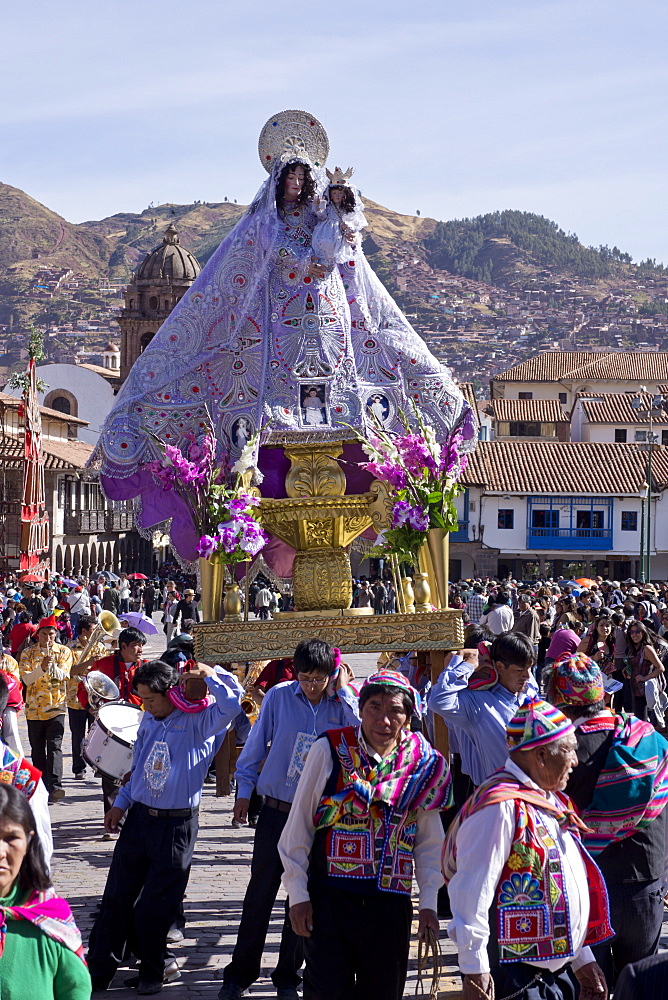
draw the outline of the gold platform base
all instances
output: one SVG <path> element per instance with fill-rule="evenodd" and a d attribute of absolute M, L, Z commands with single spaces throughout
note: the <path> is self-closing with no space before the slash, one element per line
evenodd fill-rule
<path fill-rule="evenodd" d="M 234 623 L 202 623 L 194 626 L 195 654 L 198 660 L 213 663 L 280 658 L 292 656 L 299 641 L 317 637 L 340 649 L 344 653 L 422 650 L 449 650 L 462 648 L 464 640 L 462 611 L 454 609 L 426 613 L 361 616 L 342 613 L 336 618 L 314 614 L 304 617 L 287 613 L 279 616 L 275 620 Z"/>
<path fill-rule="evenodd" d="M 321 618 L 325 617 L 330 618 L 339 618 L 343 616 L 374 616 L 373 608 L 368 607 L 366 608 L 330 609 L 315 611 L 280 612 L 276 611 L 272 613 L 274 619 L 278 619 L 282 621 L 289 620 Z"/>

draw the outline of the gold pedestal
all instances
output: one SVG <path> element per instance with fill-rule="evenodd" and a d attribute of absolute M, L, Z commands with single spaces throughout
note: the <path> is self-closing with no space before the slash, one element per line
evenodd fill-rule
<path fill-rule="evenodd" d="M 402 614 L 362 616 L 341 612 L 337 615 L 316 615 L 282 614 L 274 620 L 233 623 L 202 623 L 194 627 L 196 659 L 213 663 L 280 658 L 291 656 L 300 641 L 317 637 L 347 653 L 418 650 L 449 650 L 462 648 L 464 640 L 462 611 L 453 609 L 443 611 L 415 614 Z"/>
<path fill-rule="evenodd" d="M 284 452 L 292 464 L 285 481 L 288 497 L 283 499 L 262 498 L 258 513 L 264 528 L 296 550 L 293 572 L 294 607 L 299 611 L 347 609 L 352 601 L 351 567 L 346 547 L 374 522 L 368 508 L 373 498 L 371 494 L 345 495 L 345 477 L 336 459 L 343 449 L 341 441 L 324 444 L 309 444 L 286 447 Z"/>
<path fill-rule="evenodd" d="M 440 609 L 447 609 L 449 597 L 449 538 L 450 534 L 447 530 L 439 528 L 430 528 L 427 532 L 427 537 L 420 553 L 420 566 L 422 571 L 427 574 L 431 592 L 431 602 Z"/>
<path fill-rule="evenodd" d="M 202 612 L 204 621 L 211 622 L 220 622 L 223 594 L 223 586 L 225 570 L 225 564 L 219 560 L 219 556 L 215 555 L 210 559 L 200 558 L 199 562 L 202 600 Z"/>

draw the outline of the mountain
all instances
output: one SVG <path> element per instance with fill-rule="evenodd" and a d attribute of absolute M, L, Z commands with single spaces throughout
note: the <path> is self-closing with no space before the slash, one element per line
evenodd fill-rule
<path fill-rule="evenodd" d="M 616 265 L 631 264 L 632 258 L 615 247 L 611 250 L 607 247 L 584 247 L 575 234 L 567 234 L 554 222 L 533 213 L 506 210 L 472 218 L 438 223 L 424 241 L 431 265 L 473 279 L 509 288 L 542 270 L 559 272 L 565 276 L 593 280 L 607 278 L 621 269 Z"/>
<path fill-rule="evenodd" d="M 0 290 L 9 291 L 33 275 L 38 268 L 40 260 L 47 259 L 51 267 L 75 267 L 79 271 L 102 276 L 108 265 L 108 254 L 104 240 L 84 227 L 70 223 L 20 190 L 9 185 L 0 183 Z"/>

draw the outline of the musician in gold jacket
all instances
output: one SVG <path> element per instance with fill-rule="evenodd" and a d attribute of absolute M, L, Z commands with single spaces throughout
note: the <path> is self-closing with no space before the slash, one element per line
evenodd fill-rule
<path fill-rule="evenodd" d="M 58 801 L 66 795 L 62 783 L 62 743 L 67 693 L 67 685 L 73 660 L 72 651 L 57 641 L 57 620 L 53 615 L 39 621 L 36 636 L 36 643 L 23 651 L 19 664 L 20 677 L 26 685 L 26 717 L 33 764 L 42 772 L 42 778 L 47 788 L 50 803 Z"/>
<path fill-rule="evenodd" d="M 67 694 L 66 699 L 69 725 L 72 742 L 72 761 L 74 778 L 80 780 L 85 777 L 86 763 L 81 754 L 81 746 L 93 718 L 80 702 L 77 696 L 79 682 L 94 666 L 96 662 L 110 653 L 102 641 L 95 641 L 86 655 L 85 661 L 81 657 L 98 622 L 93 615 L 81 614 L 78 621 L 79 637 L 68 644 L 72 651 L 74 660 L 67 685 Z"/>

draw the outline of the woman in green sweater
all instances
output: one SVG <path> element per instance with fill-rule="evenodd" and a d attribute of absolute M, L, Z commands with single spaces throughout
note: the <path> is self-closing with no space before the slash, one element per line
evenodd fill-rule
<path fill-rule="evenodd" d="M 55 893 L 47 871 L 39 838 L 35 834 L 35 822 L 28 800 L 12 786 L 0 784 L 0 961 L 0 997 L 4 1000 L 91 1000 L 91 981 L 83 956 L 81 937 L 66 901 Z"/>

